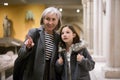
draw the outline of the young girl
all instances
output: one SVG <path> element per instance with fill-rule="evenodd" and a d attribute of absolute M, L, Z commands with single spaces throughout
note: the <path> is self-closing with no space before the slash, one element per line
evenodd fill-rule
<path fill-rule="evenodd" d="M 80 49 L 76 51 L 74 50 L 76 46 L 73 45 L 78 44 L 80 44 L 77 46 L 81 46 L 82 42 L 81 40 L 80 42 L 80 39 L 78 35 L 74 29 L 72 25 L 65 25 L 61 28 L 60 32 L 61 42 L 59 46 L 59 57 L 56 62 L 56 71 L 61 77 L 60 76 L 61 80 L 90 80 L 89 70 L 90 71 L 94 69 L 94 67 L 95 63 L 89 53 L 86 47 L 80 48 L 78 48 Z"/>

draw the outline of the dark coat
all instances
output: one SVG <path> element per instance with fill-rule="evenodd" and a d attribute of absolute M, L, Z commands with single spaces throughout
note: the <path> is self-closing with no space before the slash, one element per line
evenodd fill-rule
<path fill-rule="evenodd" d="M 70 59 L 71 69 L 71 76 L 72 80 L 90 80 L 89 70 L 90 71 L 94 69 L 95 62 L 92 60 L 92 58 L 86 48 L 84 48 L 78 52 L 84 56 L 84 57 L 81 62 L 78 62 L 76 58 L 76 57 L 78 53 L 72 51 Z M 58 64 L 58 62 L 56 62 L 56 70 L 59 75 L 61 75 L 61 80 L 70 80 L 68 79 L 67 70 L 68 70 L 67 63 L 66 53 L 65 52 L 63 56 L 62 56 L 64 60 L 64 61 L 63 65 Z"/>
<path fill-rule="evenodd" d="M 33 48 L 29 50 L 26 49 L 25 45 L 22 46 L 19 51 L 18 58 L 16 59 L 14 68 L 13 77 L 14 80 L 43 80 L 43 77 L 45 65 L 45 48 L 44 31 L 43 27 L 38 28 L 37 30 L 35 29 L 31 29 L 28 34 L 30 36 L 31 36 L 35 44 Z M 56 45 L 57 47 L 59 40 L 59 35 L 55 33 L 54 34 L 54 49 L 52 55 L 51 61 L 50 64 L 50 80 L 56 80 L 55 72 L 54 67 L 55 62 L 57 58 L 56 55 L 57 57 L 57 49 Z"/>

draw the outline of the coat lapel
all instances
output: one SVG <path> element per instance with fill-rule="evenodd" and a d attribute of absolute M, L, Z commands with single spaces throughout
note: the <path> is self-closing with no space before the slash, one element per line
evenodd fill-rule
<path fill-rule="evenodd" d="M 45 36 L 43 27 L 41 26 L 39 29 L 40 40 L 41 42 L 40 43 L 43 47 L 44 45 L 44 50 L 45 48 Z"/>

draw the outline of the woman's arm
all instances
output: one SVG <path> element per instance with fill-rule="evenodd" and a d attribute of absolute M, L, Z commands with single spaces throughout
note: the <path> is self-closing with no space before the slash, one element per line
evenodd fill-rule
<path fill-rule="evenodd" d="M 23 45 L 21 46 L 21 48 L 19 49 L 19 51 L 18 51 L 18 57 L 23 58 L 27 57 L 29 54 L 30 51 L 32 51 L 32 48 L 35 46 L 33 44 L 34 43 L 34 38 L 36 37 L 36 34 L 35 34 L 37 30 L 36 30 L 36 28 L 34 29 L 34 28 L 29 30 L 28 34 L 27 34 L 28 36 L 27 35 Z M 32 41 L 30 44 L 31 46 L 30 48 L 27 45 L 29 45 L 27 41 L 30 39 Z M 29 37 L 28 36 L 29 36 Z"/>

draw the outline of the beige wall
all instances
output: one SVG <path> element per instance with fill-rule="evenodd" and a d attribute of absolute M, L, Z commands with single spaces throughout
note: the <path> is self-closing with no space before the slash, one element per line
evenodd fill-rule
<path fill-rule="evenodd" d="M 18 39 L 23 41 L 25 37 L 25 36 L 30 28 L 37 27 L 39 27 L 40 23 L 40 19 L 42 11 L 46 8 L 45 7 L 44 5 L 12 5 L 8 6 L 0 6 L 0 38 L 3 37 L 3 19 L 6 14 L 10 20 L 11 19 L 13 23 L 12 33 L 11 37 Z M 30 10 L 33 12 L 34 16 L 34 21 L 32 22 L 27 22 L 25 21 L 25 17 L 26 13 L 29 9 Z"/>

